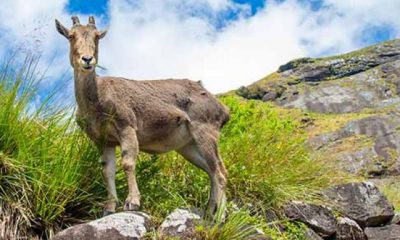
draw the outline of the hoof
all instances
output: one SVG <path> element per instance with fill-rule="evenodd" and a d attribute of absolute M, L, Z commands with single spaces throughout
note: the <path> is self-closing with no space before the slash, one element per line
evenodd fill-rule
<path fill-rule="evenodd" d="M 139 208 L 140 206 L 136 204 L 127 202 L 124 204 L 124 211 L 135 211 L 139 210 Z"/>
<path fill-rule="evenodd" d="M 103 213 L 103 217 L 116 213 L 114 211 L 110 211 L 104 210 Z"/>

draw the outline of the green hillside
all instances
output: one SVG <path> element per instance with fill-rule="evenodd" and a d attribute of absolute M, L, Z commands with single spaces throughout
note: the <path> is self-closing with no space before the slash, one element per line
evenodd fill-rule
<path fill-rule="evenodd" d="M 400 172 L 400 128 L 400 61 L 400 40 L 396 39 L 345 54 L 320 58 L 303 58 L 293 60 L 279 67 L 277 71 L 250 85 L 231 92 L 247 99 L 253 99 L 289 112 L 302 121 L 303 128 L 307 133 L 307 144 L 310 148 L 312 157 L 335 163 L 336 168 L 346 172 L 355 177 L 366 178 L 380 186 L 399 210 L 400 188 L 399 182 Z"/>

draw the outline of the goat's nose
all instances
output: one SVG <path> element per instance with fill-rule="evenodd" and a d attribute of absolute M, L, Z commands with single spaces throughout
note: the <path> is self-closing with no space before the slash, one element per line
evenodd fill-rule
<path fill-rule="evenodd" d="M 82 60 L 87 63 L 90 63 L 93 58 L 92 56 L 82 56 Z"/>

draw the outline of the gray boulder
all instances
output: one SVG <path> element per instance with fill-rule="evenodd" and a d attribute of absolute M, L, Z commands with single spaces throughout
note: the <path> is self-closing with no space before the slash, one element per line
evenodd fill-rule
<path fill-rule="evenodd" d="M 331 188 L 325 191 L 325 195 L 335 206 L 338 210 L 346 216 L 356 221 L 361 227 L 378 226 L 388 223 L 394 215 L 394 207 L 372 182 L 363 182 L 361 183 L 352 183 L 339 185 Z"/>
<path fill-rule="evenodd" d="M 393 218 L 391 222 L 391 224 L 396 224 L 400 225 L 400 213 L 396 213 Z"/>
<path fill-rule="evenodd" d="M 147 214 L 140 212 L 123 212 L 110 215 L 91 222 L 73 226 L 62 231 L 53 237 L 53 240 L 106 240 L 135 240 L 140 239 L 151 229 L 150 218 Z"/>
<path fill-rule="evenodd" d="M 363 231 L 359 225 L 354 221 L 350 219 L 345 217 L 346 218 L 339 218 L 338 221 L 337 229 L 336 234 L 336 239 L 339 240 L 367 240 L 365 235 Z"/>
<path fill-rule="evenodd" d="M 159 231 L 160 235 L 164 237 L 177 237 L 181 239 L 196 239 L 196 231 L 195 226 L 200 222 L 201 218 L 200 214 L 195 211 L 192 211 L 184 209 L 177 209 L 168 215 L 161 225 Z"/>
<path fill-rule="evenodd" d="M 400 225 L 396 225 L 392 224 L 393 225 L 389 225 L 381 227 L 369 227 L 365 229 L 365 233 L 367 237 L 368 240 L 400 240 Z"/>
<path fill-rule="evenodd" d="M 308 227 L 304 234 L 305 239 L 308 240 L 323 240 L 323 238 L 319 236 L 316 232 L 309 228 Z"/>
<path fill-rule="evenodd" d="M 316 232 L 323 237 L 328 237 L 334 234 L 336 230 L 336 220 L 331 211 L 327 208 L 319 205 L 303 203 L 304 202 L 293 201 L 286 205 L 284 208 L 285 215 L 289 218 L 293 220 L 303 222 Z"/>

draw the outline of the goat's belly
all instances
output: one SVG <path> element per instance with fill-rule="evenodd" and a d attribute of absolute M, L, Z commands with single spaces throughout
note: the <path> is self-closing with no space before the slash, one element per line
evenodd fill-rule
<path fill-rule="evenodd" d="M 192 137 L 188 127 L 185 123 L 177 128 L 171 131 L 164 131 L 155 129 L 150 132 L 145 134 L 139 132 L 138 137 L 140 150 L 149 153 L 163 153 L 179 149 L 187 144 L 192 141 Z"/>

